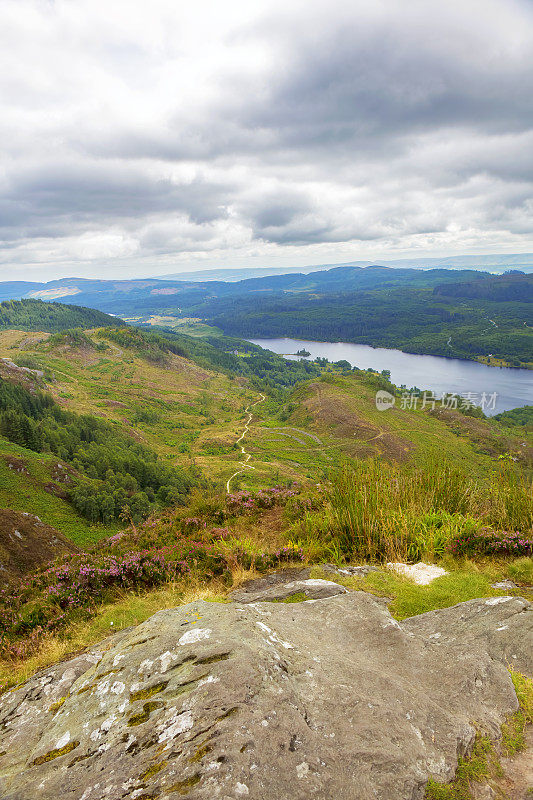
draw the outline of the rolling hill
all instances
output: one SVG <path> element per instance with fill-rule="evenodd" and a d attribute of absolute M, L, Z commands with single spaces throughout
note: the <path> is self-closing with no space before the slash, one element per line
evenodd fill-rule
<path fill-rule="evenodd" d="M 0 592 L 0 691 L 39 668 L 166 607 L 180 605 L 192 591 L 221 600 L 245 575 L 291 564 L 355 561 L 444 560 L 450 573 L 433 594 L 410 593 L 405 580 L 379 570 L 355 581 L 354 588 L 395 598 L 403 616 L 475 597 L 497 595 L 490 583 L 510 577 L 522 584 L 515 591 L 526 595 L 530 561 L 532 436 L 527 412 L 486 420 L 478 410 L 402 409 L 400 403 L 385 412 L 376 410 L 376 391 L 397 392 L 385 375 L 339 365 L 290 361 L 241 340 L 209 330 L 204 337 L 117 324 L 100 327 L 70 327 L 84 310 L 62 305 L 61 331 L 52 306 L 48 330 L 22 330 L 27 304 L 13 304 L 12 328 L 0 332 L 0 562 L 5 586 Z M 494 552 L 499 560 L 472 562 Z M 39 300 L 39 311 L 46 312 L 48 304 Z M 459 559 L 468 554 L 468 569 Z"/>
<path fill-rule="evenodd" d="M 124 326 L 55 333 L 8 330 L 0 333 L 0 381 L 3 414 L 24 408 L 31 418 L 21 434 L 19 422 L 0 420 L 0 468 L 4 474 L 0 505 L 34 513 L 80 545 L 117 531 L 122 523 L 118 511 L 101 511 L 126 487 L 117 502 L 127 505 L 132 516 L 158 512 L 169 502 L 184 502 L 183 488 L 181 500 L 165 486 L 192 486 L 205 481 L 222 488 L 233 474 L 231 489 L 255 489 L 281 482 L 319 482 L 346 459 L 383 458 L 391 462 L 419 464 L 447 456 L 473 474 L 483 475 L 504 454 L 527 464 L 532 454 L 523 445 L 524 428 L 516 430 L 502 423 L 448 411 L 422 412 L 394 409 L 384 414 L 376 410 L 374 399 L 378 387 L 395 391 L 385 378 L 371 372 L 344 371 L 332 365 L 323 368 L 311 363 L 289 361 L 237 340 L 215 339 L 217 347 L 202 339 L 165 332 L 158 334 Z M 162 477 L 142 478 L 135 460 L 159 465 Z M 43 409 L 28 411 L 36 395 L 48 398 Z M 245 409 L 254 404 L 245 439 L 238 444 L 247 416 Z M 251 463 L 241 469 L 243 444 Z M 80 311 L 61 307 L 78 320 Z M 113 459 L 104 445 L 107 441 L 115 449 Z M 62 431 L 71 431 L 72 442 L 65 440 Z M 88 429 L 90 446 L 81 445 Z M 131 484 L 120 484 L 122 473 Z"/>
<path fill-rule="evenodd" d="M 201 281 L 158 279 L 112 280 L 99 280 L 68 278 L 37 284 L 0 283 L 0 294 L 11 293 L 12 298 L 25 298 L 49 301 L 70 302 L 76 297 L 77 304 L 125 316 L 129 316 L 139 312 L 153 312 L 163 309 L 174 309 L 190 310 L 217 299 L 284 292 L 326 293 L 408 285 L 414 287 L 430 287 L 450 281 L 487 280 L 490 276 L 486 273 L 467 270 L 452 271 L 443 269 L 424 271 L 373 266 L 368 268 L 354 267 L 337 267 L 307 274 L 293 273 L 244 279 L 235 282 L 216 280 Z"/>
<path fill-rule="evenodd" d="M 41 331 L 53 332 L 76 328 L 84 329 L 109 325 L 123 325 L 123 321 L 93 308 L 88 308 L 75 305 L 45 302 L 37 299 L 23 299 L 19 300 L 6 300 L 0 303 L 0 331 L 12 328 L 29 331 Z"/>
<path fill-rule="evenodd" d="M 26 321 L 27 329 L 39 327 L 36 301 L 56 301 L 54 308 L 55 331 L 61 328 L 59 305 L 75 298 L 81 305 L 123 317 L 135 323 L 174 326 L 190 319 L 204 321 L 230 335 L 241 337 L 291 336 L 328 341 L 339 340 L 399 349 L 409 352 L 478 360 L 518 367 L 531 366 L 531 344 L 533 276 L 514 271 L 498 277 L 480 271 L 439 269 L 423 270 L 372 266 L 366 267 L 342 266 L 306 274 L 279 274 L 234 281 L 195 281 L 159 280 L 104 281 L 70 278 L 39 285 L 14 283 L 0 285 L 0 296 L 26 296 L 25 302 L 30 316 Z M 11 323 L 8 307 L 4 301 L 0 325 L 7 328 Z M 109 320 L 93 317 L 92 326 L 109 324 Z M 81 326 L 91 324 L 86 310 L 87 319 L 81 319 Z"/>
<path fill-rule="evenodd" d="M 496 363 L 518 367 L 531 365 L 531 344 L 533 277 L 516 271 L 496 277 L 484 272 L 438 269 L 426 270 L 344 266 L 306 274 L 280 274 L 235 281 L 203 281 L 149 280 L 116 281 L 65 279 L 29 288 L 20 284 L 5 284 L 0 292 L 27 293 L 29 301 L 57 300 L 54 314 L 59 319 L 58 305 L 74 299 L 82 305 L 121 316 L 135 323 L 175 326 L 191 319 L 204 321 L 230 335 L 240 337 L 285 336 L 332 341 L 342 340 L 421 353 L 487 361 L 491 354 Z M 93 318 L 93 326 L 109 324 L 109 320 Z M 10 323 L 6 307 L 4 327 Z"/>

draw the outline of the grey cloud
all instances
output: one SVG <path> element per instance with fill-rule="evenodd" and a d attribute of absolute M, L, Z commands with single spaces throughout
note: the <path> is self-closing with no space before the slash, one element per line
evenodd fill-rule
<path fill-rule="evenodd" d="M 197 179 L 182 185 L 169 179 L 158 179 L 131 165 L 115 167 L 107 163 L 76 164 L 70 161 L 65 164 L 58 162 L 41 167 L 23 169 L 14 173 L 0 199 L 0 234 L 4 239 L 21 235 L 46 236 L 62 235 L 101 222 L 128 222 L 136 226 L 146 216 L 162 214 L 183 213 L 193 222 L 199 225 L 227 216 L 223 204 L 231 194 L 231 186 Z"/>
<path fill-rule="evenodd" d="M 533 8 L 529 2 L 484 2 L 437 4 L 426 2 L 376 4 L 385 13 L 365 14 L 365 4 L 353 3 L 340 19 L 333 13 L 320 16 L 321 29 L 318 36 L 312 16 L 294 19 L 292 29 L 273 20 L 267 32 L 286 41 L 285 58 L 259 103 L 247 103 L 241 111 L 245 126 L 278 128 L 282 142 L 330 143 L 333 147 L 344 142 L 366 141 L 373 136 L 395 138 L 407 132 L 458 126 L 497 132 L 528 129 L 533 123 Z M 258 38 L 266 34 L 258 29 Z"/>
<path fill-rule="evenodd" d="M 510 21 L 515 14 L 517 25 L 530 26 L 529 42 L 514 47 L 505 32 L 482 24 L 473 11 L 480 6 L 474 3 L 470 12 L 450 16 L 442 6 L 443 22 L 428 13 L 435 4 L 426 3 L 424 25 L 411 27 L 409 14 L 395 13 L 377 20 L 361 18 L 354 3 L 352 12 L 316 20 L 311 7 L 306 18 L 271 20 L 248 33 L 261 41 L 278 40 L 277 59 L 263 79 L 249 80 L 231 74 L 221 80 L 221 99 L 203 114 L 180 110 L 169 118 L 166 130 L 154 131 L 152 135 L 123 131 L 117 141 L 109 137 L 85 144 L 101 151 L 170 159 L 211 159 L 226 155 L 258 156 L 270 160 L 275 153 L 279 159 L 309 151 L 328 162 L 333 156 L 365 158 L 369 153 L 386 158 L 405 151 L 416 136 L 429 131 L 463 129 L 484 134 L 502 134 L 527 130 L 533 125 L 533 11 L 527 3 L 488 3 L 485 10 L 488 20 L 496 7 L 507 10 Z M 418 4 L 423 18 L 425 6 Z M 319 37 L 316 26 L 321 25 Z"/>
<path fill-rule="evenodd" d="M 280 187 L 276 190 L 263 193 L 257 193 L 250 198 L 245 196 L 240 204 L 240 214 L 248 217 L 253 228 L 256 232 L 286 228 L 296 219 L 310 213 L 314 209 L 314 204 L 304 191 L 298 190 L 290 190 Z"/>
<path fill-rule="evenodd" d="M 159 115 L 142 114 L 143 100 L 150 101 L 150 70 L 166 66 L 164 46 L 160 51 L 126 39 L 105 44 L 105 67 L 127 86 L 137 113 L 111 116 L 103 122 L 93 110 L 69 114 L 77 82 L 67 82 L 64 116 L 49 113 L 60 101 L 62 84 L 50 80 L 40 102 L 32 102 L 38 87 L 21 91 L 7 106 L 18 106 L 6 125 L 5 150 L 8 155 L 0 189 L 0 237 L 6 252 L 15 250 L 21 262 L 37 240 L 44 253 L 61 249 L 61 241 L 91 233 L 129 237 L 138 243 L 140 257 L 217 249 L 229 259 L 245 247 L 303 248 L 337 243 L 378 242 L 396 248 L 416 237 L 456 242 L 449 230 L 468 230 L 470 239 L 484 243 L 488 234 L 523 237 L 526 248 L 531 239 L 531 199 L 533 191 L 533 6 L 520 0 L 451 0 L 445 4 L 427 0 L 372 0 L 312 2 L 262 17 L 234 33 L 234 41 L 265 48 L 264 66 L 245 75 L 232 64 L 216 63 L 211 80 L 217 90 L 188 103 L 163 93 Z M 36 130 L 26 123 L 20 137 L 13 135 L 21 107 L 26 107 Z M 101 55 L 96 39 L 83 55 L 84 64 Z M 120 92 L 120 81 L 109 90 Z"/>

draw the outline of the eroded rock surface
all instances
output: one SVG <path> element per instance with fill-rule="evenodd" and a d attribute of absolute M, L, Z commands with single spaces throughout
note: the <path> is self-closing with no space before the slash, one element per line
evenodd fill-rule
<path fill-rule="evenodd" d="M 532 604 L 520 597 L 505 596 L 468 601 L 452 607 L 430 612 L 403 620 L 402 627 L 407 631 L 425 634 L 431 639 L 454 647 L 467 649 L 473 647 L 485 648 L 495 659 L 528 675 L 533 676 L 533 645 Z"/>
<path fill-rule="evenodd" d="M 506 662 L 527 667 L 525 651 L 532 634 L 532 605 L 517 597 L 477 600 L 397 624 L 382 601 L 359 591 L 301 603 L 224 604 L 201 602 L 159 612 L 140 626 L 120 634 L 94 651 L 47 670 L 0 699 L 0 796 L 5 800 L 117 800 L 125 798 L 169 800 L 185 795 L 192 800 L 247 798 L 255 800 L 421 800 L 429 776 L 445 782 L 453 777 L 458 757 L 466 752 L 475 735 L 474 722 L 496 736 L 506 715 L 518 707 Z"/>
<path fill-rule="evenodd" d="M 372 572 L 379 572 L 380 570 L 377 566 L 366 564 L 355 566 L 342 566 L 342 567 L 332 564 L 325 563 L 321 565 L 322 570 L 327 573 L 331 573 L 339 575 L 355 577 L 365 577 Z"/>
<path fill-rule="evenodd" d="M 303 569 L 292 569 L 282 570 L 260 578 L 248 581 L 239 589 L 232 592 L 230 596 L 234 601 L 242 603 L 269 602 L 283 601 L 296 595 L 301 595 L 308 599 L 323 599 L 348 592 L 346 588 L 330 580 L 316 579 L 310 579 L 310 568 Z"/>

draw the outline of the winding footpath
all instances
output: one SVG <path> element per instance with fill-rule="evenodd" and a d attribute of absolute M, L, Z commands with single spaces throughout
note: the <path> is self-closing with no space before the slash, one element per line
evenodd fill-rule
<path fill-rule="evenodd" d="M 247 452 L 241 443 L 240 451 L 244 458 L 241 468 L 229 477 L 226 486 L 226 490 L 229 495 L 230 491 L 230 483 L 236 476 L 244 472 L 245 468 L 256 469 L 248 463 L 251 458 L 251 454 Z M 243 431 L 236 441 L 236 444 L 240 444 L 248 431 L 253 415 L 251 409 L 258 404 L 262 402 L 266 399 L 262 393 L 259 399 L 246 407 L 245 414 L 248 414 L 248 418 L 245 423 Z"/>

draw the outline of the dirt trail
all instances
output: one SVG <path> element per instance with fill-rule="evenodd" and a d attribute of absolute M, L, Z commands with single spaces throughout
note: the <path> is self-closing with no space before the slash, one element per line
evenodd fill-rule
<path fill-rule="evenodd" d="M 244 457 L 241 468 L 231 475 L 226 484 L 226 490 L 229 495 L 230 489 L 230 484 L 234 477 L 243 472 L 244 472 L 245 468 L 256 469 L 248 463 L 251 458 L 251 454 L 246 451 L 243 445 L 240 446 L 241 453 Z M 243 431 L 235 443 L 238 444 L 242 441 L 249 429 L 253 414 L 250 409 L 262 402 L 266 399 L 262 393 L 259 399 L 246 407 L 245 414 L 248 414 L 248 418 L 245 423 Z"/>

